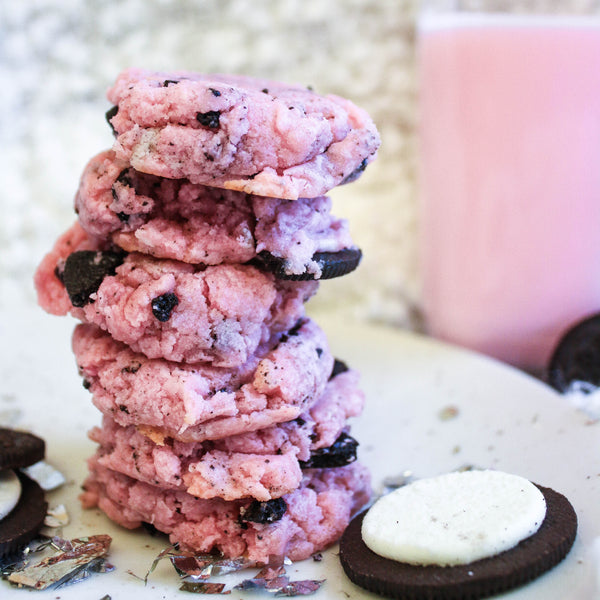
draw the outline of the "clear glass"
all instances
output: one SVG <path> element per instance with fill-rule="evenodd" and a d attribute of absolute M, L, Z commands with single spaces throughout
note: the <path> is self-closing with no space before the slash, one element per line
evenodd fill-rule
<path fill-rule="evenodd" d="M 424 314 L 428 331 L 434 336 L 490 355 L 528 370 L 543 371 L 561 334 L 577 320 L 600 311 L 600 29 L 600 2 L 458 0 L 423 3 L 418 30 L 420 109 L 421 264 Z"/>

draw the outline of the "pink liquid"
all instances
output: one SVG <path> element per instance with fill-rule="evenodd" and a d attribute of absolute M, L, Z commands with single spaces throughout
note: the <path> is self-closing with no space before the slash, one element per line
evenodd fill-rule
<path fill-rule="evenodd" d="M 600 309 L 600 21 L 555 20 L 530 17 L 480 17 L 463 22 L 424 23 L 420 33 L 422 153 L 422 256 L 424 309 L 430 332 L 439 338 L 480 351 L 528 370 L 543 368 L 561 334 L 577 320 Z"/>

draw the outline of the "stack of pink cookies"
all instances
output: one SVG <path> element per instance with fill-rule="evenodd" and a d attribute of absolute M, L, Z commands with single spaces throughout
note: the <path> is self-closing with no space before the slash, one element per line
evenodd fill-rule
<path fill-rule="evenodd" d="M 322 330 L 305 314 L 305 302 L 316 292 L 319 280 L 346 274 L 358 265 L 361 251 L 352 244 L 346 222 L 331 215 L 328 189 L 355 179 L 375 156 L 380 139 L 370 118 L 353 104 L 336 96 L 319 96 L 306 88 L 241 77 L 127 70 L 107 93 L 114 106 L 107 115 L 116 138 L 113 148 L 94 157 L 84 170 L 75 202 L 78 220 L 59 240 L 38 268 L 35 279 L 40 305 L 51 314 L 71 314 L 82 322 L 74 329 L 73 348 L 84 383 L 103 418 L 89 434 L 98 445 L 82 497 L 85 507 L 99 506 L 111 519 L 130 529 L 148 522 L 184 547 L 198 552 L 217 550 L 228 556 L 266 562 L 272 554 L 300 560 L 333 543 L 369 496 L 369 473 L 355 461 L 357 443 L 349 434 L 348 419 L 361 413 L 363 400 L 357 373 L 332 357 Z"/>

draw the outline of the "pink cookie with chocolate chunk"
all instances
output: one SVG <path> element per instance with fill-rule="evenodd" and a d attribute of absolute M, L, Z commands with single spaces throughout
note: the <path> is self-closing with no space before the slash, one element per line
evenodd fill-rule
<path fill-rule="evenodd" d="M 95 324 L 135 350 L 149 357 L 188 362 L 207 361 L 219 366 L 237 366 L 247 361 L 260 345 L 293 326 L 304 313 L 304 302 L 313 295 L 318 284 L 312 281 L 294 282 L 276 280 L 274 276 L 249 265 L 224 265 L 204 267 L 170 260 L 160 260 L 138 253 L 125 254 L 97 241 L 94 251 L 94 240 L 81 235 L 80 226 L 76 223 L 57 243 L 53 251 L 42 261 L 35 278 L 39 304 L 52 314 L 71 314 L 82 321 Z"/>
<path fill-rule="evenodd" d="M 273 556 L 286 556 L 293 560 L 302 560 L 334 543 L 341 535 L 353 515 L 370 499 L 370 480 L 367 470 L 358 463 L 339 468 L 310 470 L 306 472 L 298 489 L 280 498 L 264 502 L 245 500 L 233 501 L 198 499 L 182 491 L 167 490 L 138 481 L 99 465 L 94 457 L 89 461 L 90 475 L 86 481 L 81 499 L 85 508 L 99 507 L 111 519 L 124 527 L 133 529 L 146 522 L 168 535 L 172 543 L 179 543 L 182 549 L 201 553 L 218 550 L 228 557 L 245 557 L 251 560 L 266 562 Z"/>
<path fill-rule="evenodd" d="M 276 198 L 296 199 L 321 196 L 337 185 L 356 179 L 375 157 L 380 141 L 377 130 L 367 113 L 349 101 L 334 95 L 321 96 L 304 87 L 241 76 L 184 72 L 169 73 L 130 69 L 122 72 L 108 93 L 108 99 L 116 106 L 106 115 L 116 135 L 114 149 L 119 159 L 129 162 L 136 170 L 172 179 L 187 179 L 192 182 Z"/>
<path fill-rule="evenodd" d="M 292 421 L 254 431 L 212 441 L 185 443 L 167 437 L 158 444 L 142 434 L 134 426 L 122 427 L 108 417 L 104 417 L 102 427 L 96 427 L 90 433 L 91 439 L 99 444 L 97 455 L 98 464 L 138 480 L 168 489 L 181 489 L 198 498 L 233 500 L 250 497 L 263 501 L 279 497 L 296 489 L 301 482 L 303 461 L 310 460 L 311 454 L 323 448 L 334 449 L 329 452 L 335 454 L 335 444 L 342 434 L 347 438 L 347 419 L 360 414 L 365 399 L 358 385 L 358 374 L 354 371 L 347 371 L 332 378 L 319 399 L 310 409 Z M 334 457 L 334 466 L 342 466 L 354 461 L 356 452 L 350 454 L 342 453 Z M 314 416 L 327 418 L 320 423 Z"/>
<path fill-rule="evenodd" d="M 166 179 L 136 171 L 125 162 L 116 158 L 111 150 L 95 156 L 85 168 L 74 205 L 81 225 L 90 235 L 111 239 L 118 246 L 129 252 L 138 252 L 195 264 L 245 263 L 264 251 L 284 261 L 286 273 L 296 275 L 312 273 L 317 280 L 321 274 L 321 269 L 313 257 L 317 252 L 334 252 L 355 247 L 351 239 L 347 222 L 330 215 L 331 200 L 326 197 L 293 201 L 263 197 L 191 183 L 184 179 Z"/>
<path fill-rule="evenodd" d="M 93 325 L 78 325 L 73 333 L 73 348 L 80 372 L 97 408 L 122 426 L 133 425 L 160 444 L 168 437 L 185 442 L 213 440 L 263 428 L 297 418 L 321 397 L 331 374 L 334 361 L 329 351 L 325 334 L 313 321 L 307 319 L 281 337 L 273 349 L 262 349 L 241 366 L 234 368 L 221 368 L 205 363 L 188 364 L 171 362 L 163 359 L 150 359 L 114 339 Z"/>

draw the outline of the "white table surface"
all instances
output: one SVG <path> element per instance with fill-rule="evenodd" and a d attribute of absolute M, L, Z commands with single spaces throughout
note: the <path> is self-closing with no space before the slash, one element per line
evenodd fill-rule
<path fill-rule="evenodd" d="M 493 468 L 515 473 L 567 495 L 579 517 L 579 533 L 571 553 L 562 564 L 533 583 L 503 596 L 511 600 L 588 600 L 600 597 L 597 579 L 600 566 L 600 424 L 596 424 L 539 381 L 489 359 L 459 350 L 413 334 L 384 327 L 338 321 L 329 314 L 317 319 L 326 332 L 335 355 L 362 372 L 367 401 L 363 416 L 353 421 L 352 434 L 360 441 L 359 458 L 371 468 L 374 488 L 378 490 L 383 479 L 410 469 L 417 477 L 439 474 L 466 465 Z M 177 591 L 178 579 L 169 562 L 162 561 L 145 586 L 126 571 L 144 576 L 157 553 L 166 545 L 165 539 L 117 528 L 97 510 L 81 511 L 77 497 L 86 472 L 85 459 L 95 448 L 85 433 L 101 419 L 82 386 L 70 348 L 70 335 L 75 322 L 69 318 L 58 318 L 25 306 L 1 317 L 2 360 L 0 366 L 0 423 L 29 429 L 47 439 L 47 461 L 63 472 L 69 483 L 47 495 L 50 505 L 65 504 L 72 520 L 62 533 L 67 538 L 103 533 L 113 536 L 110 558 L 116 570 L 60 590 L 41 592 L 44 597 L 65 599 L 136 598 L 153 599 L 189 597 L 189 593 Z M 375 599 L 349 582 L 341 570 L 335 547 L 326 552 L 322 562 L 304 561 L 287 569 L 292 578 L 327 579 L 313 599 Z M 15 600 L 28 594 L 0 580 L 0 599 Z M 255 572 L 219 578 L 229 587 Z M 256 593 L 235 591 L 229 598 L 257 598 Z M 455 418 L 441 418 L 448 406 L 457 410 Z"/>

